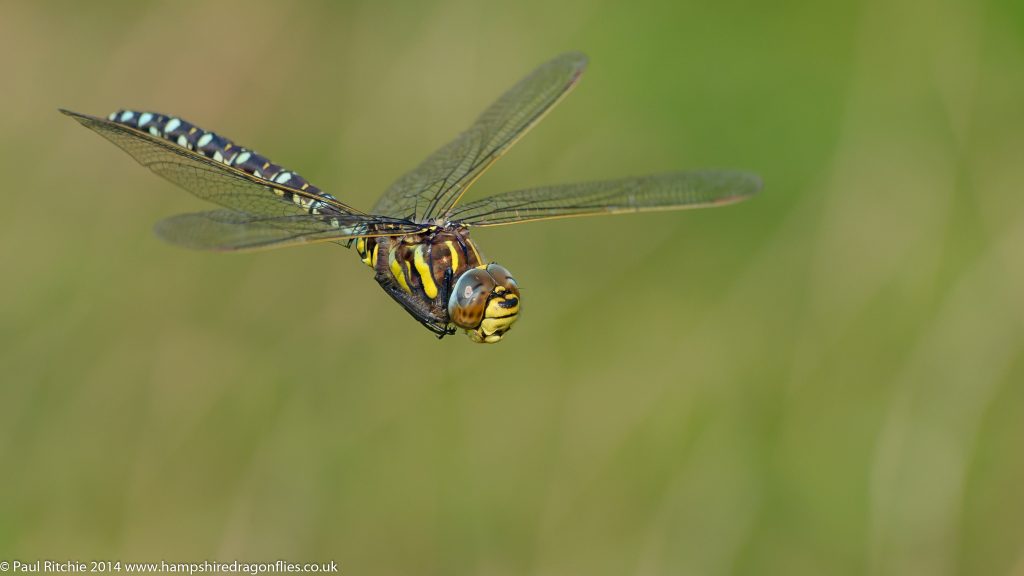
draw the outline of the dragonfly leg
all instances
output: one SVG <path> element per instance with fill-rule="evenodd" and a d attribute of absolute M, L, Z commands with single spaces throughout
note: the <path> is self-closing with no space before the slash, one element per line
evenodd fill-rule
<path fill-rule="evenodd" d="M 453 279 L 454 273 L 452 269 L 448 268 L 445 272 L 443 284 L 443 294 L 441 302 L 441 306 L 446 310 L 450 298 L 453 285 Z M 449 322 L 444 333 L 448 335 L 453 335 L 457 332 L 457 328 Z"/>
<path fill-rule="evenodd" d="M 422 300 L 408 293 L 389 276 L 379 271 L 375 278 L 384 290 L 406 310 L 417 321 L 440 338 L 446 335 L 455 333 L 449 330 L 446 315 L 442 316 L 433 312 Z"/>

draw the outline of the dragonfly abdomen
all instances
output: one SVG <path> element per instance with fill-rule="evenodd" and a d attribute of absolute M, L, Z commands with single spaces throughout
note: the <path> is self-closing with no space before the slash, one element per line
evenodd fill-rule
<path fill-rule="evenodd" d="M 181 118 L 153 112 L 137 112 L 129 110 L 119 110 L 108 116 L 109 120 L 148 133 L 153 136 L 167 140 L 183 148 L 197 152 L 208 158 L 257 177 L 326 198 L 335 198 L 323 192 L 300 175 L 272 162 L 267 158 L 224 137 L 196 126 Z M 291 201 L 305 208 L 311 213 L 316 213 L 323 206 L 307 197 L 294 196 L 286 190 L 274 190 L 284 201 Z"/>

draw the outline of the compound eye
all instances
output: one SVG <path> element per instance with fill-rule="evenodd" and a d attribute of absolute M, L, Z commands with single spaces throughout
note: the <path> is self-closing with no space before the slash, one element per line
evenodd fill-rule
<path fill-rule="evenodd" d="M 497 286 L 503 287 L 508 291 L 517 294 L 519 293 L 518 286 L 516 282 L 508 270 L 502 266 L 493 263 L 488 265 L 486 269 L 489 274 L 494 280 Z"/>
<path fill-rule="evenodd" d="M 474 329 L 478 327 L 483 319 L 488 298 L 495 287 L 495 282 L 487 272 L 481 269 L 473 269 L 466 272 L 459 278 L 454 287 L 449 301 L 448 308 L 450 320 L 457 326 L 464 329 Z"/>

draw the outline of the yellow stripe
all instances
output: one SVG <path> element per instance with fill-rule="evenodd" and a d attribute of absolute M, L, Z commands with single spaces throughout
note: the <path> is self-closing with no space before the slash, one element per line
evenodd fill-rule
<path fill-rule="evenodd" d="M 473 242 L 466 237 L 466 243 L 472 250 L 475 256 L 478 263 L 483 264 L 482 259 Z"/>
<path fill-rule="evenodd" d="M 416 269 L 421 279 L 424 292 L 428 298 L 432 299 L 437 298 L 438 290 L 433 278 L 431 269 L 425 258 L 425 252 L 430 248 L 425 244 L 420 244 L 414 254 L 414 260 Z"/>
<path fill-rule="evenodd" d="M 371 264 L 370 262 L 371 267 L 375 269 L 377 260 L 379 244 L 375 243 L 372 251 L 371 258 Z"/>
<path fill-rule="evenodd" d="M 392 247 L 389 251 L 389 266 L 393 276 L 406 293 L 411 294 L 411 291 L 406 280 L 401 266 L 395 257 L 395 253 L 398 247 Z"/>
<path fill-rule="evenodd" d="M 451 271 L 456 272 L 459 268 L 459 258 L 457 249 L 452 241 L 446 241 L 446 244 L 451 255 Z"/>
<path fill-rule="evenodd" d="M 366 246 L 366 242 L 365 238 L 359 238 L 357 241 L 357 251 L 362 256 L 361 261 L 366 264 L 371 267 L 371 257 L 367 250 Z"/>

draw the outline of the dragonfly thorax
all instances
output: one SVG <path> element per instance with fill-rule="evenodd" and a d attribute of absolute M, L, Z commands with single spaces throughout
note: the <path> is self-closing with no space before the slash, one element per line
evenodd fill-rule
<path fill-rule="evenodd" d="M 433 225 L 420 233 L 395 236 L 385 235 L 360 238 L 355 242 L 356 250 L 363 262 L 375 270 L 375 278 L 382 288 L 419 321 L 440 336 L 464 329 L 474 342 L 491 343 L 499 341 L 517 317 L 519 306 L 519 290 L 513 278 L 503 267 L 485 262 L 465 227 L 453 223 L 442 227 Z"/>

